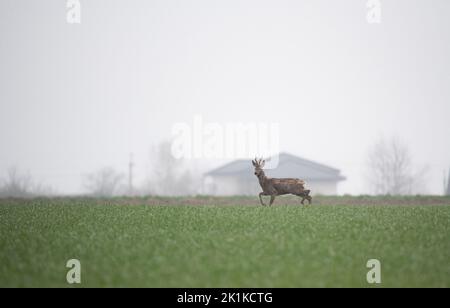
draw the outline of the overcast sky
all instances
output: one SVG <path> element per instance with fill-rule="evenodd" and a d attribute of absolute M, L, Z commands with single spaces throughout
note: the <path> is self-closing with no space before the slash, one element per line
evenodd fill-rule
<path fill-rule="evenodd" d="M 113 166 L 125 173 L 130 152 L 135 153 L 137 180 L 145 178 L 150 146 L 171 137 L 172 126 L 179 122 L 192 123 L 194 116 L 199 114 L 207 122 L 227 123 L 235 121 L 280 122 L 281 150 L 339 168 L 348 180 L 338 187 L 340 193 L 362 193 L 368 190 L 364 181 L 364 164 L 368 148 L 379 136 L 397 136 L 408 145 L 418 166 L 428 166 L 427 193 L 442 193 L 443 170 L 450 168 L 450 0 L 413 0 L 382 1 L 382 24 L 368 24 L 366 0 L 321 1 L 279 0 L 179 0 L 145 1 L 81 0 L 81 24 L 67 24 L 65 0 L 1 0 L 0 7 L 0 177 L 11 166 L 16 165 L 62 193 L 82 192 L 82 175 L 103 166 Z"/>

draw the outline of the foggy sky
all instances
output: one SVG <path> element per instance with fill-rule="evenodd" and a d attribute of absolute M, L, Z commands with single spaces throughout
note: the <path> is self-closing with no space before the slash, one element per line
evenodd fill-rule
<path fill-rule="evenodd" d="M 67 24 L 66 19 L 66 0 L 1 0 L 0 8 L 0 178 L 12 164 L 18 166 L 61 193 L 77 193 L 82 191 L 82 175 L 104 166 L 112 166 L 126 173 L 129 153 L 133 151 L 136 162 L 137 182 L 146 178 L 151 145 L 170 138 L 173 124 L 179 122 L 192 123 L 194 115 L 201 115 L 205 121 L 223 123 L 237 121 L 280 122 L 282 150 L 341 169 L 348 180 L 340 185 L 339 193 L 362 193 L 368 191 L 363 178 L 367 148 L 380 136 L 397 136 L 410 146 L 416 165 L 429 167 L 426 181 L 428 193 L 442 193 L 443 170 L 450 168 L 450 0 L 382 1 L 382 24 L 367 24 L 366 0 L 327 1 L 197 0 L 130 1 L 82 0 L 82 24 Z"/>

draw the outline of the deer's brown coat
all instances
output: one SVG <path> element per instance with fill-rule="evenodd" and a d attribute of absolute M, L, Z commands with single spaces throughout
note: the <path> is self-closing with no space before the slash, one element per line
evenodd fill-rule
<path fill-rule="evenodd" d="M 304 200 L 308 200 L 310 205 L 313 197 L 309 196 L 310 192 L 311 191 L 304 188 L 305 182 L 304 180 L 293 178 L 270 178 L 266 176 L 262 168 L 264 167 L 265 161 L 261 159 L 259 160 L 256 159 L 251 162 L 255 168 L 255 174 L 263 191 L 259 194 L 259 198 L 262 205 L 265 205 L 262 199 L 262 196 L 271 196 L 270 203 L 269 205 L 272 205 L 274 201 L 276 196 L 282 195 L 291 194 L 302 197 L 301 203 L 304 204 Z"/>

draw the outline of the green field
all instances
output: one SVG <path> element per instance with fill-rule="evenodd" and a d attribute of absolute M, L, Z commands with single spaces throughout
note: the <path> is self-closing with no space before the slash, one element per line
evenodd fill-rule
<path fill-rule="evenodd" d="M 450 198 L 374 198 L 366 197 L 318 198 L 316 204 L 309 207 L 299 206 L 295 199 L 277 199 L 277 206 L 261 207 L 254 198 L 198 198 L 149 198 L 103 200 L 81 199 L 0 200 L 0 287 L 66 287 L 67 260 L 75 258 L 82 262 L 82 287 L 335 287 L 373 287 L 366 282 L 366 262 L 370 259 L 380 259 L 382 266 L 382 287 L 450 287 Z"/>

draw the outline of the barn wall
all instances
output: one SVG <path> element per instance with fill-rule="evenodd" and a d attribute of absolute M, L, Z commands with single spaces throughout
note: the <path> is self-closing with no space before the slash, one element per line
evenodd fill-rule
<path fill-rule="evenodd" d="M 310 181 L 312 182 L 307 182 L 307 188 L 311 190 L 312 195 L 337 195 L 337 182 L 326 182 L 322 181 L 318 182 Z"/>
<path fill-rule="evenodd" d="M 207 194 L 221 196 L 244 195 L 253 195 L 262 191 L 256 178 L 253 180 L 243 180 L 239 178 L 233 177 L 219 176 L 221 177 L 209 177 L 205 178 L 204 185 L 204 193 Z"/>
<path fill-rule="evenodd" d="M 230 176 L 228 177 L 223 176 L 219 177 L 208 177 L 204 179 L 203 194 L 222 196 L 243 195 L 255 195 L 262 191 L 256 178 L 253 180 L 245 179 L 245 180 L 235 177 Z M 337 182 L 322 182 L 324 181 L 316 182 L 312 181 L 307 183 L 306 188 L 311 190 L 313 195 L 337 195 Z"/>

